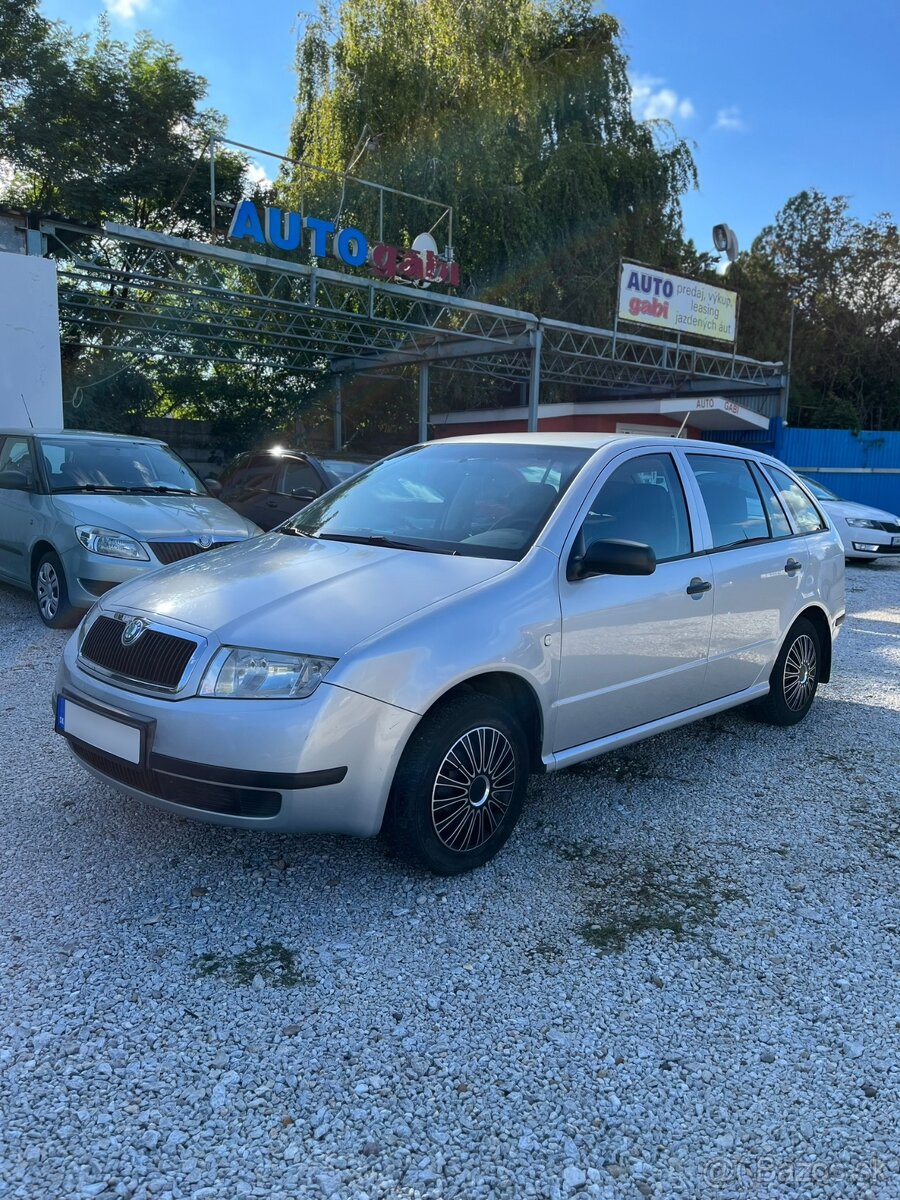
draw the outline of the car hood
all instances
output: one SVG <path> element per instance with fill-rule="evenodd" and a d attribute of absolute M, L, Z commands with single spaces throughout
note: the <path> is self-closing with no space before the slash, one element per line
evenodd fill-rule
<path fill-rule="evenodd" d="M 214 633 L 223 644 L 339 657 L 359 642 L 425 608 L 509 570 L 512 561 L 428 553 L 351 543 L 323 541 L 274 532 L 252 541 L 207 553 L 118 587 L 102 608 L 140 611 L 161 620 L 172 619 L 198 631 Z"/>
<path fill-rule="evenodd" d="M 841 500 L 835 501 L 818 501 L 826 511 L 833 516 L 862 518 L 891 524 L 900 523 L 900 518 L 895 514 L 866 505 L 850 501 Z"/>
<path fill-rule="evenodd" d="M 183 536 L 187 539 L 203 534 L 214 535 L 216 539 L 253 537 L 261 532 L 255 524 L 239 515 L 220 501 L 208 496 L 100 494 L 54 495 L 54 507 L 59 515 L 73 524 L 90 524 L 120 532 L 142 541 Z"/>

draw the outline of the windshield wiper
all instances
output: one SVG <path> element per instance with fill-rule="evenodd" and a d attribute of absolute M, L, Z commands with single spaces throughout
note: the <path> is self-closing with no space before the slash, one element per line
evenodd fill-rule
<path fill-rule="evenodd" d="M 401 549 L 429 553 L 437 553 L 451 555 L 457 554 L 457 550 L 406 541 L 381 534 L 353 534 L 321 533 L 316 536 L 322 540 L 326 540 L 382 546 L 389 548 Z"/>
<path fill-rule="evenodd" d="M 190 495 L 199 496 L 204 494 L 193 490 L 167 486 L 165 485 L 147 485 L 145 486 L 128 487 L 121 489 L 131 494 L 167 494 Z"/>
<path fill-rule="evenodd" d="M 132 486 L 102 485 L 90 483 L 53 489 L 53 494 L 74 493 L 86 492 L 91 493 L 146 494 L 174 494 L 199 496 L 204 494 L 192 490 L 163 486 Z"/>
<path fill-rule="evenodd" d="M 318 540 L 319 535 L 313 534 L 291 525 L 286 524 L 278 527 L 272 532 L 278 532 L 284 534 L 308 538 Z"/>
<path fill-rule="evenodd" d="M 126 493 L 129 489 L 122 487 L 110 485 L 89 484 L 91 483 L 52 489 L 54 494 L 61 494 L 86 492 L 93 493 Z"/>

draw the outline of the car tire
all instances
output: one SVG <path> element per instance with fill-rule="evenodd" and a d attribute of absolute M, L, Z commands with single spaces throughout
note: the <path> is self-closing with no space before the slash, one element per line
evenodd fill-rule
<path fill-rule="evenodd" d="M 70 604 L 64 569 L 59 556 L 53 551 L 48 551 L 39 559 L 34 576 L 34 589 L 39 615 L 44 624 L 52 628 L 70 628 L 76 624 L 81 613 Z"/>
<path fill-rule="evenodd" d="M 529 759 L 527 743 L 519 723 L 498 700 L 467 690 L 446 700 L 425 717 L 414 732 L 402 756 L 395 775 L 382 832 L 392 850 L 408 862 L 444 876 L 457 875 L 479 867 L 494 857 L 506 843 L 521 813 L 528 782 Z"/>
<path fill-rule="evenodd" d="M 762 720 L 775 726 L 791 726 L 802 720 L 808 712 L 816 695 L 821 668 L 822 658 L 819 634 L 810 621 L 802 617 L 793 625 L 786 638 L 770 675 L 770 693 L 755 704 L 755 711 Z"/>

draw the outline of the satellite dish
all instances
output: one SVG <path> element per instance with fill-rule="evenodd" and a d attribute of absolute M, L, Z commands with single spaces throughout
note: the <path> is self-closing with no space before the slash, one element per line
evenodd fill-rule
<path fill-rule="evenodd" d="M 433 236 L 429 233 L 421 233 L 415 237 L 411 245 L 411 249 L 420 254 L 423 261 L 423 267 L 427 262 L 427 257 L 428 251 L 437 256 L 438 252 L 437 244 Z M 417 286 L 428 287 L 431 285 L 431 281 L 425 278 Z"/>

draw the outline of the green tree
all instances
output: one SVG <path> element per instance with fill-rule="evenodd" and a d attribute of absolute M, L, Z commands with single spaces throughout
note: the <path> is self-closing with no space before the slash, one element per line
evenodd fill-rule
<path fill-rule="evenodd" d="M 589 324 L 606 324 L 611 316 L 618 258 L 624 254 L 674 269 L 700 261 L 682 237 L 680 195 L 696 181 L 692 154 L 683 139 L 634 119 L 618 23 L 610 14 L 593 12 L 588 0 L 379 0 L 341 0 L 335 8 L 325 4 L 299 40 L 297 110 L 291 135 L 291 155 L 341 172 L 366 149 L 357 171 L 408 192 L 443 200 L 456 209 L 455 251 L 471 294 Z M 303 180 L 304 202 L 321 213 L 375 228 L 374 198 L 306 171 Z M 425 213 L 410 202 L 391 201 L 386 236 L 402 240 L 420 231 Z M 302 184 L 296 169 L 281 180 L 284 199 L 297 203 Z"/>
<path fill-rule="evenodd" d="M 208 149 L 211 137 L 224 134 L 225 120 L 216 110 L 201 107 L 207 81 L 184 67 L 174 48 L 139 32 L 131 45 L 111 37 L 107 22 L 101 18 L 96 36 L 74 36 L 66 26 L 40 19 L 34 0 L 12 0 L 0 17 L 0 91 L 0 155 L 11 165 L 12 175 L 1 198 L 5 203 L 92 224 L 108 219 L 191 237 L 209 226 Z M 245 183 L 246 158 L 219 150 L 217 157 L 217 189 L 225 202 L 239 199 Z"/>
<path fill-rule="evenodd" d="M 815 190 L 793 196 L 730 271 L 729 282 L 741 291 L 741 351 L 763 358 L 784 358 L 788 341 L 791 289 L 796 293 L 795 326 L 790 418 L 793 423 L 829 427 L 900 428 L 900 234 L 890 214 L 880 214 L 865 224 L 851 214 L 846 196 L 827 197 Z"/>

